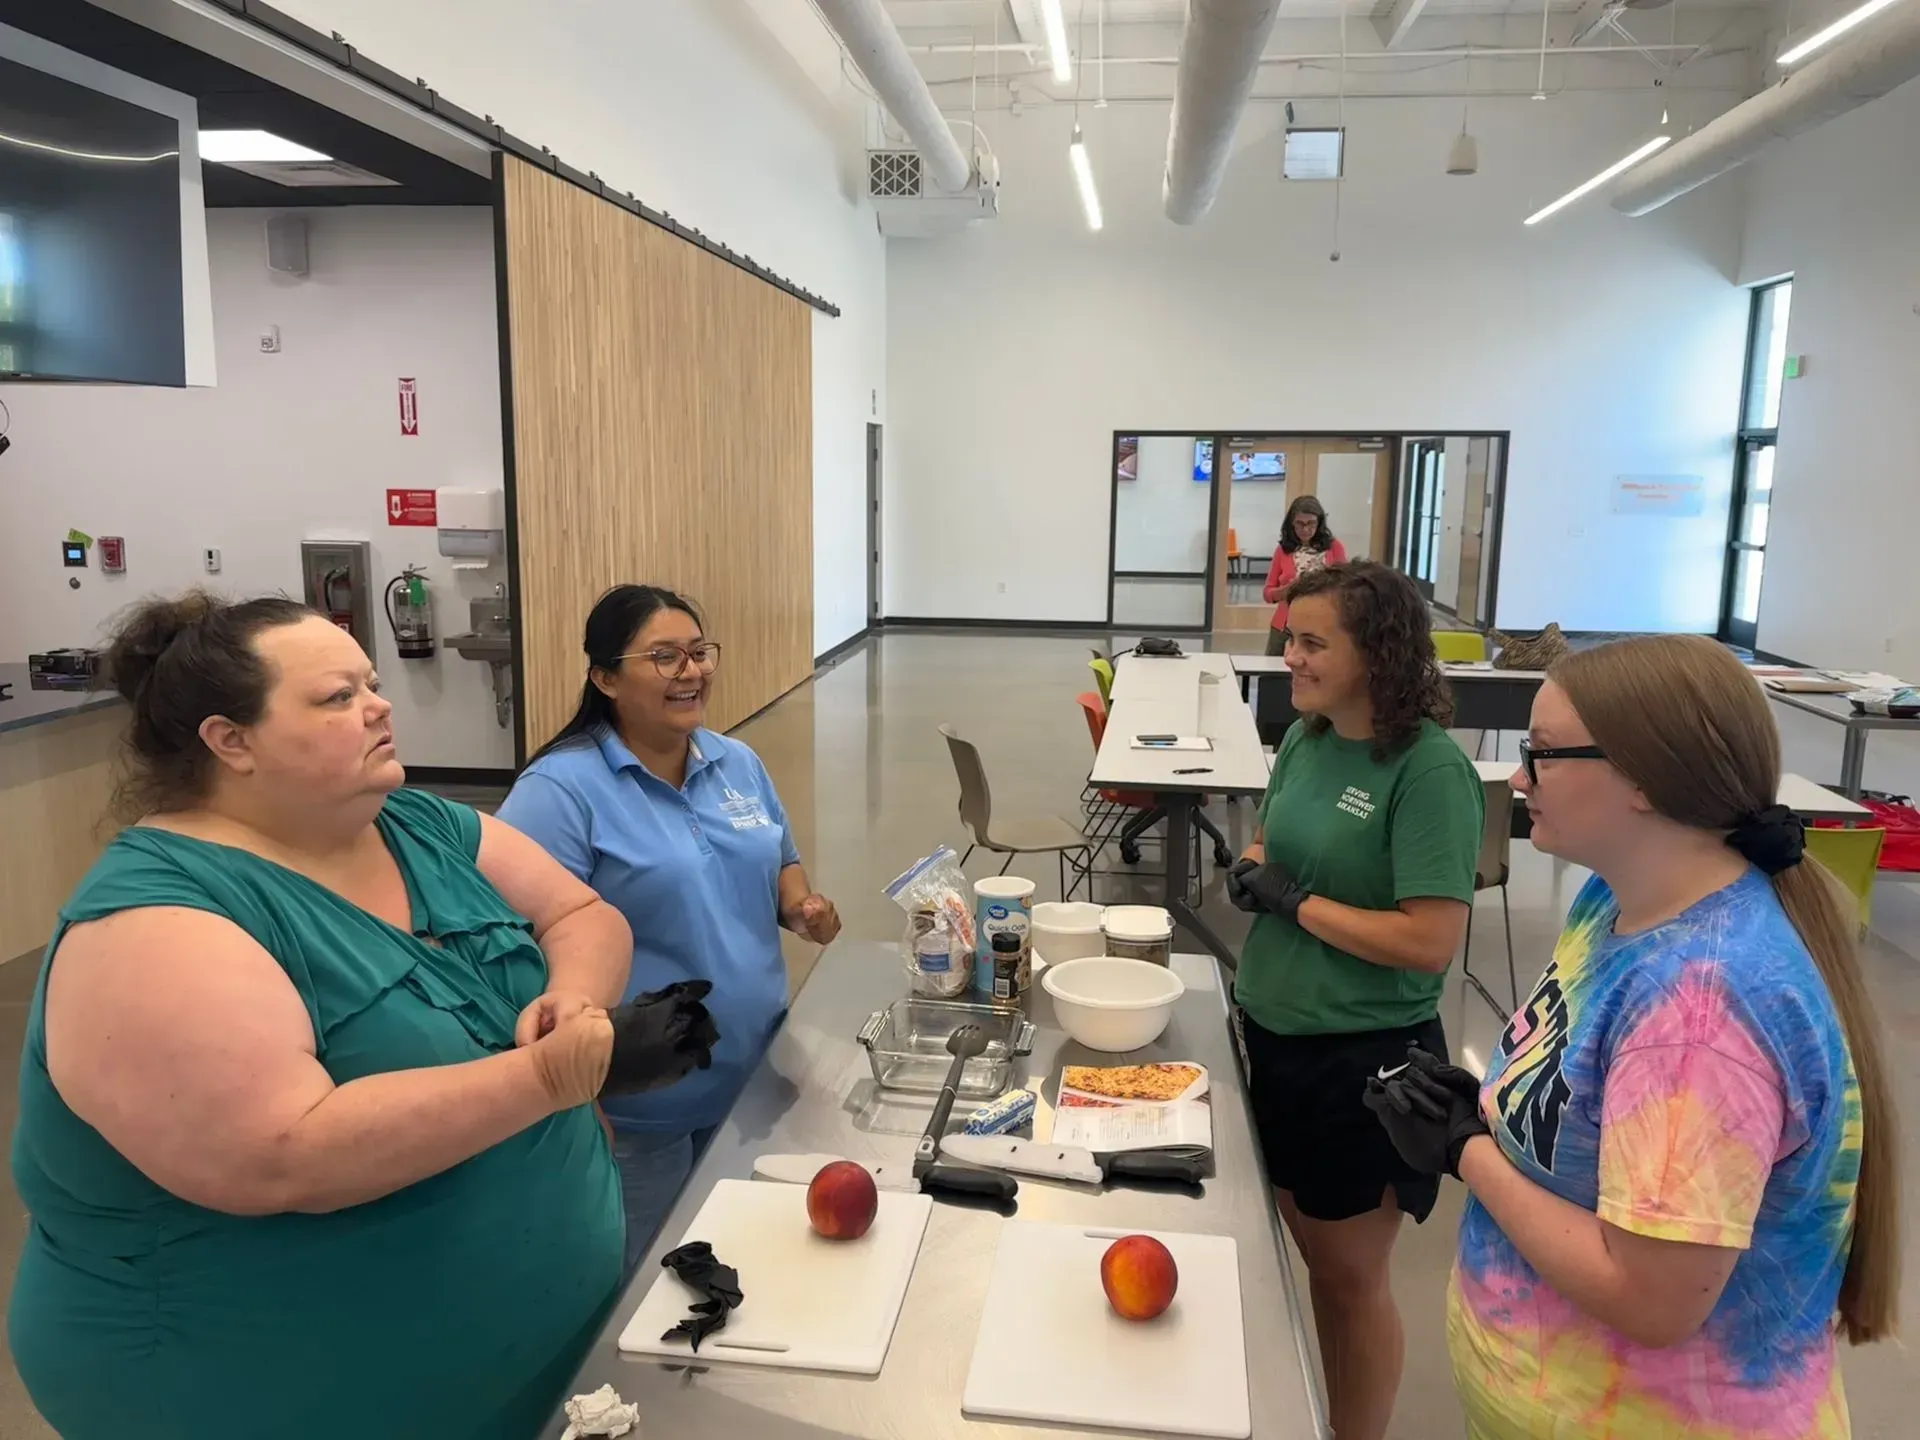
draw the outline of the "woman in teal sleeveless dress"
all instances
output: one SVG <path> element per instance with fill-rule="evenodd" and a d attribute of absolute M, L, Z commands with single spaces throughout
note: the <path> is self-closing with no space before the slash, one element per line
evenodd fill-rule
<path fill-rule="evenodd" d="M 11 1348 L 34 1403 L 66 1440 L 412 1440 L 529 1440 L 549 1419 L 616 1293 L 624 1239 L 617 1173 L 591 1102 L 606 1075 L 613 1034 L 602 1007 L 619 997 L 632 947 L 625 922 L 520 835 L 461 806 L 399 787 L 386 702 L 352 638 L 292 602 L 188 600 L 148 604 L 123 629 L 111 657 L 117 684 L 134 706 L 129 742 L 140 823 L 120 834 L 65 908 L 34 995 L 23 1062 L 12 1171 L 33 1220 L 8 1313 Z"/>

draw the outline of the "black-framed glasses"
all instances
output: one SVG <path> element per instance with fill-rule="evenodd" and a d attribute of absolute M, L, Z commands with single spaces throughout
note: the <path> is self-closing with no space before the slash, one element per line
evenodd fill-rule
<path fill-rule="evenodd" d="M 1519 739 L 1519 757 L 1530 786 L 1538 786 L 1537 763 L 1543 761 L 1584 759 L 1589 760 L 1604 760 L 1608 757 L 1601 748 L 1594 745 L 1555 747 L 1537 747 L 1527 736 Z"/>
<path fill-rule="evenodd" d="M 650 659 L 661 678 L 674 679 L 684 674 L 690 664 L 703 675 L 713 674 L 720 661 L 722 647 L 717 642 L 703 641 L 689 647 L 671 645 L 658 647 L 649 651 L 633 652 L 614 657 L 619 660 Z"/>

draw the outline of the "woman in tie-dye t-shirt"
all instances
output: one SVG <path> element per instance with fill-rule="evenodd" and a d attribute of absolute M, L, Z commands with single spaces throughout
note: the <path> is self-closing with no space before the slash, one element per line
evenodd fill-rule
<path fill-rule="evenodd" d="M 1802 855 L 1799 824 L 1777 803 L 1779 738 L 1760 690 L 1726 649 L 1696 636 L 1625 641 L 1568 657 L 1541 690 L 1515 785 L 1527 799 L 1537 847 L 1593 868 L 1539 986 L 1507 1027 L 1466 1125 L 1492 1133 L 1449 1145 L 1449 1160 L 1472 1189 L 1450 1296 L 1449 1335 L 1458 1386 L 1473 1440 L 1688 1437 L 1692 1440 L 1827 1440 L 1849 1434 L 1835 1337 L 1862 1343 L 1891 1333 L 1898 1282 L 1895 1124 L 1849 916 L 1830 875 Z"/>

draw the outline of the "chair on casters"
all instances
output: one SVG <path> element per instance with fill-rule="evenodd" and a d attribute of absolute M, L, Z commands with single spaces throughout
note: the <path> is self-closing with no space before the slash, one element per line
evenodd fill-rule
<path fill-rule="evenodd" d="M 1090 881 L 1092 857 L 1089 839 L 1075 823 L 1054 815 L 994 823 L 989 783 L 977 747 L 960 737 L 951 725 L 943 724 L 938 727 L 948 746 L 960 789 L 958 812 L 972 839 L 961 859 L 962 866 L 977 847 L 1007 856 L 998 873 L 1005 874 L 1017 855 L 1055 853 L 1062 900 L 1069 899 L 1082 878 Z M 1066 876 L 1070 867 L 1076 879 L 1070 885 Z"/>
<path fill-rule="evenodd" d="M 1807 854 L 1821 862 L 1856 899 L 1860 931 L 1864 935 L 1870 926 L 1874 885 L 1886 833 L 1884 827 L 1866 827 L 1849 829 L 1808 827 L 1805 833 Z"/>
<path fill-rule="evenodd" d="M 1508 892 L 1509 866 L 1513 800 L 1511 785 L 1505 781 L 1483 781 L 1486 817 L 1480 850 L 1476 862 L 1475 893 L 1498 887 L 1503 910 L 1511 1000 L 1505 1009 L 1471 968 L 1471 948 L 1474 907 L 1470 906 L 1462 960 L 1462 976 L 1503 1022 L 1518 1010 L 1518 992 Z"/>
<path fill-rule="evenodd" d="M 1166 818 L 1166 811 L 1149 792 L 1101 791 L 1101 798 L 1108 803 L 1139 811 L 1121 830 L 1118 840 L 1122 860 L 1130 865 L 1139 863 L 1141 856 L 1138 843 L 1147 830 Z M 1225 841 L 1223 834 L 1200 807 L 1192 811 L 1194 835 L 1204 834 L 1213 842 L 1215 863 L 1222 868 L 1233 865 L 1236 857 Z M 1106 706 L 1094 704 L 1099 698 L 1087 692 L 1078 698 L 1086 717 L 1096 754 L 1104 737 L 1107 715 Z"/>

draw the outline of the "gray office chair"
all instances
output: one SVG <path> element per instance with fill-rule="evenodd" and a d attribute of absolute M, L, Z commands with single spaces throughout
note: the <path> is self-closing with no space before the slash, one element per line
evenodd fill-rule
<path fill-rule="evenodd" d="M 972 839 L 960 862 L 963 866 L 976 848 L 1006 855 L 999 872 L 1004 875 L 1017 855 L 1053 853 L 1056 857 L 1062 899 L 1068 899 L 1084 878 L 1091 889 L 1092 852 L 1088 838 L 1079 825 L 1056 815 L 1009 820 L 994 820 L 990 785 L 977 748 L 959 736 L 951 725 L 943 724 L 938 727 L 948 746 L 960 789 L 958 811 Z M 1075 878 L 1069 884 L 1069 868 Z"/>
<path fill-rule="evenodd" d="M 1474 906 L 1470 906 L 1462 959 L 1462 978 L 1505 1023 L 1518 1009 L 1518 991 L 1508 891 L 1513 795 L 1510 783 L 1503 781 L 1483 781 L 1486 817 L 1476 868 L 1475 893 L 1498 887 L 1503 911 L 1511 1001 L 1504 1009 L 1471 968 L 1471 948 Z"/>

